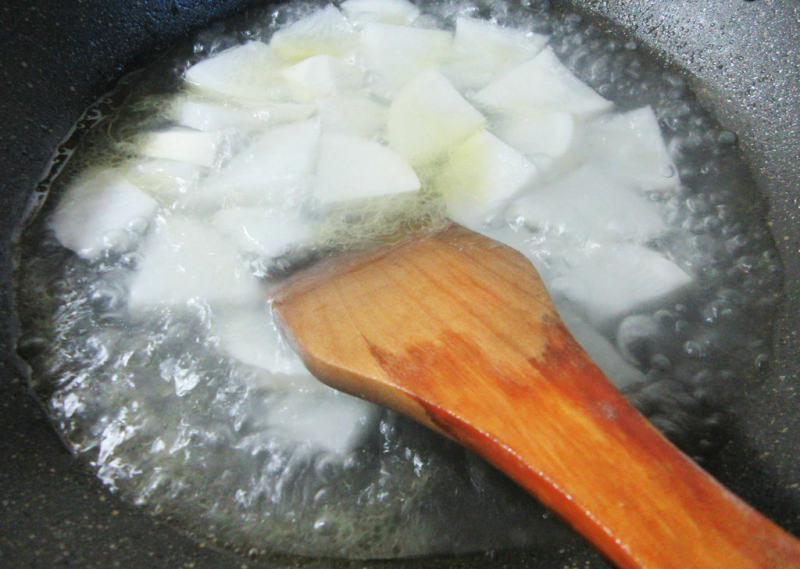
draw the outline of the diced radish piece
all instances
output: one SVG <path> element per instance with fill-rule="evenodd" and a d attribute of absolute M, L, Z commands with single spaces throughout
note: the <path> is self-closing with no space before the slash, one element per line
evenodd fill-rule
<path fill-rule="evenodd" d="M 558 311 L 567 328 L 575 339 L 588 354 L 593 361 L 616 387 L 621 388 L 646 381 L 646 376 L 639 370 L 628 363 L 621 355 L 610 341 L 596 329 L 565 306 L 558 306 Z"/>
<path fill-rule="evenodd" d="M 278 256 L 295 246 L 299 246 L 308 242 L 312 236 L 312 230 L 308 225 L 299 219 L 287 216 L 284 212 L 261 208 L 232 208 L 221 210 L 214 214 L 212 222 L 216 229 L 235 243 L 240 251 L 271 257 Z"/>
<path fill-rule="evenodd" d="M 234 128 L 246 131 L 256 130 L 264 127 L 268 124 L 273 125 L 301 120 L 309 117 L 315 110 L 315 106 L 311 104 L 285 103 L 267 103 L 256 107 L 248 108 L 205 101 L 194 100 L 185 97 L 177 100 L 171 111 L 171 118 L 177 123 L 183 126 L 204 131 L 213 131 Z"/>
<path fill-rule="evenodd" d="M 316 110 L 315 105 L 311 104 L 285 103 L 270 103 L 260 107 L 256 112 L 261 116 L 266 116 L 267 121 L 270 126 L 299 121 L 309 118 Z"/>
<path fill-rule="evenodd" d="M 390 95 L 425 70 L 436 68 L 449 52 L 452 44 L 452 35 L 448 31 L 377 23 L 366 24 L 361 34 L 362 49 L 367 60 L 378 74 L 378 91 L 381 96 Z"/>
<path fill-rule="evenodd" d="M 513 222 L 522 222 L 534 231 L 555 235 L 570 234 L 578 238 L 602 242 L 629 240 L 645 243 L 666 232 L 666 225 L 656 203 L 652 202 L 628 185 L 606 175 L 590 164 L 535 189 L 516 200 L 509 208 L 505 216 Z"/>
<path fill-rule="evenodd" d="M 261 103 L 272 98 L 280 82 L 280 63 L 267 45 L 257 41 L 251 41 L 242 45 L 227 49 L 190 67 L 185 73 L 185 81 L 195 88 L 210 92 L 219 96 L 232 97 L 246 103 Z"/>
<path fill-rule="evenodd" d="M 692 277 L 660 253 L 652 249 L 632 244 L 620 244 L 612 247 L 598 247 L 583 257 L 573 259 L 567 272 L 549 283 L 549 289 L 554 296 L 564 298 L 576 305 L 583 311 L 591 323 L 599 326 L 619 318 L 632 311 L 655 306 L 665 302 L 687 287 L 692 281 Z"/>
<path fill-rule="evenodd" d="M 505 28 L 487 21 L 465 17 L 458 17 L 456 21 L 456 29 L 453 46 L 453 54 L 441 69 L 459 89 L 478 89 L 483 87 L 500 74 L 515 66 L 531 59 L 543 49 L 548 40 L 547 36 L 531 33 L 516 29 Z"/>
<path fill-rule="evenodd" d="M 323 100 L 318 103 L 319 115 L 323 130 L 330 132 L 340 132 L 348 134 L 367 136 L 374 136 L 382 132 L 386 127 L 388 112 L 388 108 L 366 97 L 355 95 L 340 95 Z"/>
<path fill-rule="evenodd" d="M 205 222 L 177 216 L 160 219 L 155 231 L 150 233 L 141 251 L 142 256 L 129 285 L 129 309 L 139 310 L 154 306 L 181 305 L 193 300 L 205 301 L 216 304 L 232 305 L 251 304 L 259 301 L 263 294 L 256 279 L 249 274 L 238 258 L 235 246 Z"/>
<path fill-rule="evenodd" d="M 493 132 L 500 138 L 528 158 L 542 171 L 550 169 L 556 161 L 564 156 L 572 145 L 575 128 L 575 121 L 570 113 L 555 111 L 539 111 L 531 109 L 522 112 L 506 115 L 497 120 Z"/>
<path fill-rule="evenodd" d="M 324 204 L 418 191 L 420 182 L 415 173 L 402 157 L 388 148 L 368 139 L 350 135 L 333 133 L 321 135 L 319 158 L 314 195 L 317 200 Z"/>
<path fill-rule="evenodd" d="M 333 95 L 342 90 L 357 87 L 362 79 L 359 71 L 353 64 L 348 64 L 340 58 L 324 55 L 316 55 L 308 58 L 284 70 L 284 74 L 296 99 L 302 101 L 309 101 Z"/>
<path fill-rule="evenodd" d="M 356 47 L 358 39 L 352 26 L 336 7 L 330 5 L 278 31 L 271 37 L 270 46 L 276 55 L 288 62 L 296 62 L 312 56 L 324 54 L 331 55 L 344 55 Z"/>
<path fill-rule="evenodd" d="M 677 175 L 677 169 L 665 145 L 657 119 L 649 105 L 630 112 L 603 117 L 587 125 L 587 132 L 583 145 L 586 158 L 607 170 L 609 174 L 631 183 L 642 191 L 664 190 L 678 186 L 680 182 Z"/>
<path fill-rule="evenodd" d="M 449 216 L 454 220 L 472 228 L 478 228 L 506 201 L 532 180 L 536 172 L 535 166 L 512 148 L 483 129 L 469 138 L 453 151 L 437 182 L 437 188 L 444 198 Z"/>
<path fill-rule="evenodd" d="M 131 166 L 126 172 L 126 177 L 137 186 L 144 188 L 163 205 L 170 205 L 197 185 L 199 179 L 206 169 L 192 164 L 163 159 L 146 159 Z"/>
<path fill-rule="evenodd" d="M 310 375 L 300 359 L 283 338 L 272 317 L 262 304 L 240 308 L 226 308 L 215 311 L 214 333 L 219 336 L 221 348 L 230 356 L 245 364 L 262 369 L 279 376 L 269 378 L 269 385 L 262 386 L 280 390 L 301 389 L 306 392 L 316 390 L 321 383 Z"/>
<path fill-rule="evenodd" d="M 291 441 L 311 444 L 334 454 L 343 455 L 353 451 L 362 441 L 365 435 L 378 416 L 379 408 L 375 405 L 334 390 L 323 385 L 324 392 L 313 394 L 288 394 L 273 406 L 266 417 L 266 422 L 272 432 Z"/>
<path fill-rule="evenodd" d="M 440 157 L 469 136 L 484 126 L 485 118 L 461 96 L 445 77 L 435 71 L 428 71 L 421 74 L 405 86 L 394 100 L 389 110 L 387 127 L 390 146 L 402 155 L 415 167 L 426 164 Z"/>
<path fill-rule="evenodd" d="M 154 199 L 143 192 L 123 177 L 119 171 L 112 169 L 91 171 L 83 175 L 71 184 L 49 221 L 50 226 L 61 244 L 77 253 L 82 258 L 91 259 L 99 257 L 106 250 L 114 251 L 126 247 L 129 242 L 128 229 L 134 223 L 141 220 L 148 221 L 159 206 Z"/>
<path fill-rule="evenodd" d="M 377 22 L 402 25 L 410 24 L 419 14 L 419 9 L 407 0 L 347 0 L 341 4 L 341 8 L 349 19 L 358 23 Z"/>
<path fill-rule="evenodd" d="M 257 110 L 241 108 L 240 107 L 213 102 L 198 100 L 187 97 L 180 97 L 175 100 L 170 109 L 169 117 L 181 126 L 201 131 L 214 131 L 229 128 L 248 130 L 261 127 L 267 122 L 268 115 Z"/>
<path fill-rule="evenodd" d="M 545 48 L 539 55 L 505 73 L 477 93 L 475 101 L 492 112 L 515 112 L 531 108 L 535 109 L 571 112 L 577 116 L 583 117 L 595 115 L 612 108 L 612 103 L 602 97 L 572 74 L 558 59 L 550 48 Z"/>
<path fill-rule="evenodd" d="M 193 164 L 205 167 L 210 167 L 214 165 L 218 156 L 219 137 L 214 134 L 182 127 L 171 128 L 152 132 L 144 136 L 138 149 L 139 154 L 153 158 L 160 158 Z"/>
<path fill-rule="evenodd" d="M 261 135 L 245 149 L 233 157 L 227 165 L 206 179 L 197 192 L 187 196 L 186 205 L 190 207 L 215 208 L 237 205 L 254 205 L 287 201 L 297 203 L 304 198 L 308 189 L 309 178 L 316 162 L 320 127 L 319 121 L 313 119 L 271 128 Z"/>

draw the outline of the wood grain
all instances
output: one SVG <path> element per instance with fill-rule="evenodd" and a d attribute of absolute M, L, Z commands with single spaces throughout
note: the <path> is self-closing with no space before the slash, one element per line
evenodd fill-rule
<path fill-rule="evenodd" d="M 392 247 L 331 258 L 294 277 L 275 294 L 273 307 L 309 369 L 326 384 L 403 412 L 479 453 L 554 510 L 622 569 L 800 569 L 800 543 L 736 497 L 672 445 L 637 412 L 611 384 L 567 332 L 533 266 L 518 252 L 455 225 L 442 232 Z"/>

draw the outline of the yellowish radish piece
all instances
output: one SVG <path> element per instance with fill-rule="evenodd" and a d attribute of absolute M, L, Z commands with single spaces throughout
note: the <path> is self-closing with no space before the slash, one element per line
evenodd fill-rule
<path fill-rule="evenodd" d="M 395 98 L 389 110 L 388 121 L 388 138 L 390 146 L 402 155 L 415 167 L 429 163 L 441 157 L 459 143 L 484 126 L 485 117 L 466 101 L 445 77 L 436 71 L 426 71 L 407 84 Z"/>
<path fill-rule="evenodd" d="M 344 55 L 351 52 L 357 45 L 358 39 L 352 25 L 335 6 L 330 5 L 323 9 L 316 11 L 286 27 L 279 30 L 271 37 L 270 46 L 276 55 L 286 62 L 293 63 L 317 55 Z"/>
<path fill-rule="evenodd" d="M 437 181 L 436 188 L 442 195 L 447 207 L 448 216 L 456 221 L 469 227 L 478 228 L 507 201 L 533 180 L 536 170 L 535 166 L 512 148 L 490 133 L 482 129 L 453 150 Z"/>

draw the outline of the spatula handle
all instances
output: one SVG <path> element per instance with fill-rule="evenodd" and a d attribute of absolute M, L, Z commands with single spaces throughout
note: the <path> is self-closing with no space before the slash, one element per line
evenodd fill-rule
<path fill-rule="evenodd" d="M 800 569 L 800 543 L 731 493 L 669 442 L 626 401 L 575 342 L 560 322 L 553 322 L 547 351 L 530 362 L 530 376 L 525 382 L 512 377 L 499 378 L 493 393 L 487 396 L 481 365 L 472 368 L 478 377 L 461 377 L 466 390 L 471 384 L 484 385 L 475 395 L 480 401 L 471 409 L 463 397 L 458 415 L 424 403 L 428 420 L 438 429 L 483 456 L 555 511 L 622 569 Z M 494 416 L 481 419 L 486 400 L 492 401 Z"/>
<path fill-rule="evenodd" d="M 464 444 L 493 463 L 561 516 L 622 569 L 800 569 L 800 543 L 731 493 L 671 444 L 634 409 L 598 369 L 566 330 L 532 264 L 516 251 L 455 225 L 447 230 L 393 247 L 331 259 L 298 276 L 275 296 L 274 306 L 309 369 L 329 385 L 396 409 Z"/>

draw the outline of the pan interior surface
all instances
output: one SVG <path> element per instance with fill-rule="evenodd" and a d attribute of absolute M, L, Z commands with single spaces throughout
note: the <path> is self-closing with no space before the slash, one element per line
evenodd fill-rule
<path fill-rule="evenodd" d="M 748 346 L 748 350 L 755 350 L 752 352 L 744 353 L 739 355 L 742 359 L 739 365 L 735 366 L 731 365 L 730 368 L 753 369 L 753 373 L 742 373 L 741 375 L 745 376 L 743 380 L 746 381 L 753 381 L 749 378 L 756 377 L 757 379 L 758 374 L 754 364 L 756 359 L 762 364 L 765 363 L 769 349 L 765 348 L 765 346 L 763 339 L 761 342 Z M 762 205 L 756 200 L 756 204 L 753 208 L 755 216 L 761 216 L 763 213 Z M 715 377 L 712 377 L 712 381 L 716 382 L 722 380 L 731 380 L 730 376 L 722 376 L 718 373 Z M 578 18 L 573 18 L 569 21 L 573 22 L 571 25 L 578 27 L 583 25 Z M 211 533 L 203 530 L 204 529 L 196 529 L 194 533 L 201 535 Z M 230 543 L 231 541 L 235 542 L 237 540 L 231 538 L 223 537 L 222 541 Z M 767 256 L 771 267 L 774 267 L 774 259 L 768 255 Z M 694 204 L 694 207 L 702 210 L 704 206 L 703 204 Z M 773 275 L 779 273 L 773 268 L 769 270 Z M 28 348 L 36 349 L 34 343 L 28 344 Z M 753 198 L 749 195 L 742 201 L 749 201 Z M 680 87 L 680 83 L 676 77 L 676 88 Z M 184 522 L 178 524 L 185 527 L 188 523 Z M 736 246 L 736 242 L 729 245 L 732 247 Z M 721 130 L 716 133 L 720 135 L 723 131 Z M 764 251 L 760 251 L 759 253 L 766 253 L 766 248 Z M 703 375 L 701 379 L 707 377 L 707 375 Z M 653 399 L 657 402 L 658 396 Z M 696 371 L 699 372 L 704 370 L 701 369 Z M 720 373 L 726 370 L 722 369 Z M 743 260 L 742 263 L 747 264 Z M 667 417 L 664 421 L 668 421 Z M 701 213 L 707 213 L 702 211 L 701 211 Z M 694 374 L 693 377 L 697 375 L 698 374 Z M 453 452 L 452 450 L 448 452 Z"/>

